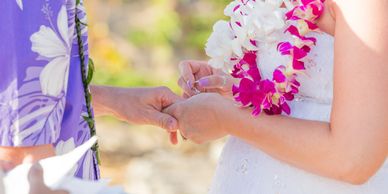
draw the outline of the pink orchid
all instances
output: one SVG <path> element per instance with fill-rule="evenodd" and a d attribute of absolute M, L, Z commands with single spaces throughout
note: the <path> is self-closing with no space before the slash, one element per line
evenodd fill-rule
<path fill-rule="evenodd" d="M 273 73 L 273 80 L 278 83 L 284 83 L 286 80 L 287 79 L 285 73 L 284 74 L 285 67 L 283 66 L 279 66 Z"/>
<path fill-rule="evenodd" d="M 299 89 L 301 85 L 297 80 L 297 76 L 296 72 L 301 71 L 306 69 L 304 60 L 311 51 L 311 47 L 317 43 L 317 38 L 305 36 L 310 32 L 318 30 L 316 22 L 318 18 L 322 15 L 324 7 L 324 0 L 301 0 L 299 1 L 293 0 L 295 7 L 285 14 L 285 19 L 289 21 L 289 25 L 284 32 L 292 35 L 294 42 L 280 42 L 277 47 L 278 52 L 282 55 L 290 56 L 291 60 L 287 66 L 281 65 L 274 70 L 272 80 L 266 79 L 262 79 L 260 71 L 257 64 L 258 52 L 259 49 L 255 50 L 243 49 L 243 56 L 229 59 L 234 63 L 231 75 L 235 78 L 240 79 L 240 83 L 233 86 L 232 90 L 236 101 L 241 103 L 244 107 L 252 107 L 253 110 L 252 115 L 258 115 L 264 112 L 269 115 L 282 114 L 291 114 L 291 109 L 288 103 L 295 99 L 295 95 L 299 93 Z M 239 0 L 239 3 L 231 11 L 239 13 L 245 17 L 248 13 L 243 12 L 245 6 L 250 2 L 255 2 L 255 0 Z M 249 39 L 250 43 L 257 48 L 260 42 L 255 39 Z M 245 28 L 245 22 L 234 21 L 239 28 Z M 238 29 L 233 29 L 230 24 L 232 31 Z"/>
<path fill-rule="evenodd" d="M 312 37 L 306 37 L 301 35 L 297 27 L 293 25 L 289 26 L 285 31 L 285 32 L 289 32 L 292 35 L 298 38 L 302 41 L 306 43 L 306 45 L 311 45 L 309 44 L 315 45 L 316 43 L 316 38 Z"/>

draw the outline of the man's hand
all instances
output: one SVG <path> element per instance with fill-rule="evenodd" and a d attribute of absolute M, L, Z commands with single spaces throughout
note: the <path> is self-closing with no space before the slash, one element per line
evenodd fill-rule
<path fill-rule="evenodd" d="M 158 126 L 167 130 L 170 134 L 171 143 L 176 144 L 177 142 L 176 132 L 178 128 L 178 121 L 172 116 L 161 111 L 182 99 L 166 87 L 148 88 L 122 88 L 102 86 L 92 86 L 93 104 L 97 114 L 104 114 L 108 113 L 112 114 L 118 118 L 127 122 L 140 125 L 147 124 Z"/>
<path fill-rule="evenodd" d="M 227 112 L 223 109 L 232 103 L 231 101 L 220 95 L 215 93 L 206 93 L 202 94 L 196 95 L 184 101 L 177 102 L 164 110 L 164 112 L 174 116 L 178 120 L 179 124 L 179 128 L 183 136 L 199 144 L 205 143 L 214 140 L 221 138 L 227 134 L 223 128 L 222 123 L 222 113 Z"/>

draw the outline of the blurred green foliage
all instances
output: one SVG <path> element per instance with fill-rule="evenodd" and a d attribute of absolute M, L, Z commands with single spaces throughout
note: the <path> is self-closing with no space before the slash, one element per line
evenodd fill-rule
<path fill-rule="evenodd" d="M 206 60 L 204 49 L 206 41 L 212 30 L 212 25 L 218 20 L 224 18 L 223 9 L 231 0 L 103 0 L 98 1 L 87 1 L 89 17 L 90 50 L 96 64 L 96 74 L 93 83 L 131 87 L 165 85 L 178 92 L 176 81 L 178 76 L 177 65 L 180 60 L 189 58 Z"/>

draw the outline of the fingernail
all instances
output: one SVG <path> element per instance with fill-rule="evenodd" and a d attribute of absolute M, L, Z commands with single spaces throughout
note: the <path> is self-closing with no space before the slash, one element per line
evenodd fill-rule
<path fill-rule="evenodd" d="M 205 78 L 198 80 L 198 82 L 199 86 L 204 87 L 209 86 L 210 83 L 209 80 L 210 79 Z"/>
<path fill-rule="evenodd" d="M 168 122 L 168 129 L 171 131 L 175 131 L 175 122 L 171 119 L 169 119 Z"/>

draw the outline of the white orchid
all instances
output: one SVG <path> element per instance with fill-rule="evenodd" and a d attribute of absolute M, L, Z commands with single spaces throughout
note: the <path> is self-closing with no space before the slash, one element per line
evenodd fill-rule
<path fill-rule="evenodd" d="M 242 45 L 245 49 L 251 50 L 255 49 L 251 43 L 252 40 L 264 43 L 272 42 L 278 39 L 281 32 L 285 25 L 284 12 L 285 14 L 286 9 L 281 7 L 283 0 L 258 0 L 256 1 L 248 1 L 246 4 L 240 3 L 237 6 L 235 2 L 230 5 L 233 7 L 229 7 L 224 11 L 231 17 L 231 21 L 233 25 L 233 30 Z"/>
<path fill-rule="evenodd" d="M 284 15 L 286 10 L 285 8 L 281 8 L 282 0 L 266 0 L 265 2 L 261 1 L 256 1 L 252 4 L 254 4 L 246 18 L 246 26 L 249 32 L 254 32 L 255 36 L 254 40 L 264 42 L 271 42 L 275 41 L 279 39 L 279 35 L 282 34 L 282 30 L 285 26 L 285 19 Z"/>
<path fill-rule="evenodd" d="M 31 50 L 39 54 L 39 59 L 41 59 L 49 61 L 42 71 L 40 75 L 40 80 L 42 92 L 44 95 L 48 95 L 58 97 L 62 92 L 66 90 L 67 86 L 69 66 L 70 60 L 71 46 L 73 35 L 74 30 L 68 26 L 68 18 L 66 9 L 63 5 L 59 12 L 57 19 L 57 25 L 58 31 L 55 30 L 54 27 L 41 26 L 38 32 L 34 33 L 30 38 L 32 45 Z"/>
<path fill-rule="evenodd" d="M 225 15 L 231 17 L 230 22 L 224 21 L 218 21 L 213 28 L 213 32 L 209 38 L 206 47 L 206 54 L 210 57 L 209 64 L 215 68 L 222 68 L 228 71 L 231 69 L 235 61 L 231 60 L 236 58 L 236 57 L 241 59 L 244 50 L 254 51 L 258 51 L 259 47 L 257 44 L 265 44 L 274 42 L 279 39 L 285 25 L 285 21 L 284 14 L 287 9 L 281 7 L 283 0 L 249 0 L 245 1 L 235 0 L 228 5 L 224 11 Z"/>
<path fill-rule="evenodd" d="M 227 21 L 218 21 L 213 28 L 213 32 L 207 42 L 205 50 L 207 55 L 211 58 L 209 64 L 213 67 L 219 69 L 223 69 L 227 72 L 232 67 L 231 60 L 234 56 L 242 56 L 241 44 L 239 45 Z"/>

